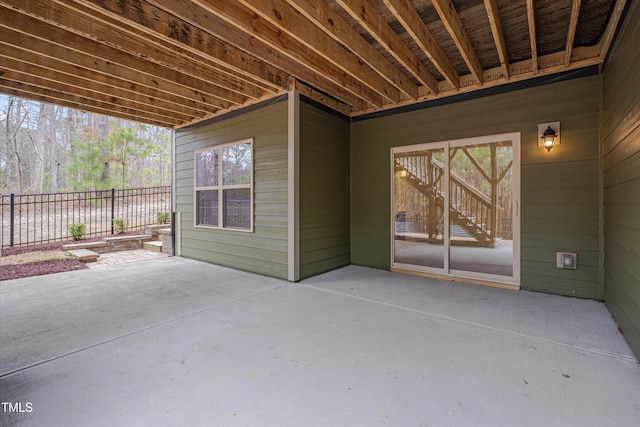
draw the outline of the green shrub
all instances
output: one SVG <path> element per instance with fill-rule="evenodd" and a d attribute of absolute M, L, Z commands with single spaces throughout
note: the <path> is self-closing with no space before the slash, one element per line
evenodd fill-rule
<path fill-rule="evenodd" d="M 117 234 L 122 234 L 126 230 L 127 224 L 127 220 L 123 218 L 114 218 L 112 221 L 114 228 L 114 232 Z"/>
<path fill-rule="evenodd" d="M 86 231 L 86 225 L 83 223 L 73 223 L 68 225 L 68 229 L 74 241 L 75 240 L 81 240 L 84 238 Z"/>
<path fill-rule="evenodd" d="M 158 212 L 157 213 L 157 223 L 160 224 L 165 224 L 169 222 L 169 212 L 160 211 Z"/>

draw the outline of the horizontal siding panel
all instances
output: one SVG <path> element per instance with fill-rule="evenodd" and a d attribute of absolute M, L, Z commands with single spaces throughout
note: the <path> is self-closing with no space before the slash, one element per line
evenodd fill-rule
<path fill-rule="evenodd" d="M 617 121 L 616 126 L 611 129 L 603 129 L 603 152 L 605 156 L 622 141 L 626 138 L 639 126 L 640 116 L 640 102 L 634 105 L 631 111 L 630 111 Z"/>
<path fill-rule="evenodd" d="M 619 329 L 624 336 L 637 356 L 640 354 L 640 317 L 637 312 L 640 312 L 640 306 L 633 304 L 624 291 L 624 288 L 606 273 L 605 277 L 606 287 L 605 301 L 609 310 L 617 324 Z"/>
<path fill-rule="evenodd" d="M 300 176 L 299 182 L 300 274 L 302 278 L 346 265 L 350 260 L 350 166 L 349 162 L 350 128 L 349 122 L 319 109 L 302 101 L 300 108 Z"/>
<path fill-rule="evenodd" d="M 617 185 L 608 187 L 604 197 L 604 205 L 621 204 L 640 204 L 640 191 L 637 190 L 640 188 L 640 171 L 638 171 L 638 175 L 635 179 L 624 182 Z"/>
<path fill-rule="evenodd" d="M 521 260 L 549 263 L 555 265 L 556 260 L 555 257 L 556 256 L 555 251 L 547 248 L 531 247 L 529 246 L 521 248 Z M 600 252 L 595 250 L 590 251 L 586 250 L 577 251 L 578 263 L 580 265 L 598 267 L 600 264 Z"/>
<path fill-rule="evenodd" d="M 541 204 L 533 204 L 527 207 L 526 214 L 532 218 L 542 218 L 546 216 L 550 218 L 557 219 L 593 220 L 599 219 L 600 213 L 600 207 L 592 204 L 577 204 L 555 205 L 553 206 L 553 210 L 551 213 L 548 206 Z"/>
<path fill-rule="evenodd" d="M 617 267 L 618 272 L 623 272 L 626 277 L 630 279 L 629 283 L 640 283 L 640 263 L 636 262 L 640 258 L 640 254 L 609 240 L 606 243 L 606 258 Z M 634 300 L 640 307 L 640 288 L 631 288 L 627 292 L 635 298 Z"/>
<path fill-rule="evenodd" d="M 188 257 L 277 277 L 285 277 L 287 269 L 288 172 L 287 167 L 287 103 L 278 103 L 194 128 L 187 128 L 176 131 L 176 175 L 178 183 L 176 190 L 177 209 L 183 212 L 182 235 L 182 254 Z M 210 146 L 241 140 L 254 137 L 254 232 L 238 232 L 193 226 L 194 211 L 194 150 Z"/>
<path fill-rule="evenodd" d="M 640 256 L 640 227 L 634 226 L 627 226 L 616 224 L 611 222 L 607 222 L 604 232 L 605 246 L 605 252 L 610 242 L 619 245 L 627 250 L 631 251 Z"/>
<path fill-rule="evenodd" d="M 212 248 L 214 247 L 237 246 L 244 247 L 251 250 L 282 251 L 286 251 L 287 247 L 286 233 L 281 232 L 277 238 L 272 238 L 259 236 L 254 233 L 241 231 L 231 231 L 227 230 L 202 227 L 195 227 L 183 230 L 182 236 L 191 240 L 201 242 L 209 242 Z"/>
<path fill-rule="evenodd" d="M 282 279 L 286 279 L 287 275 L 287 269 L 286 265 L 260 261 L 245 257 L 231 256 L 225 253 L 208 253 L 201 249 L 187 247 L 183 247 L 182 256 L 206 262 L 212 262 L 216 264 L 245 271 L 262 274 Z"/>
<path fill-rule="evenodd" d="M 612 186 L 640 177 L 640 151 L 618 163 L 616 167 L 605 171 L 603 179 L 604 181 L 604 188 L 607 189 Z"/>
<path fill-rule="evenodd" d="M 523 273 L 521 277 L 521 289 L 549 293 L 571 296 L 601 300 L 602 298 L 602 291 L 601 287 L 597 281 L 584 281 L 568 279 L 562 279 L 551 277 L 547 277 L 536 274 L 527 273 Z"/>
<path fill-rule="evenodd" d="M 640 151 L 640 127 L 636 127 L 629 135 L 612 149 L 604 158 L 603 162 L 604 172 L 608 171 L 622 162 L 636 154 Z"/>
<path fill-rule="evenodd" d="M 618 204 L 616 205 L 605 205 L 604 212 L 604 216 L 609 224 L 615 224 L 636 229 L 640 229 L 639 219 L 640 217 L 640 204 Z"/>
<path fill-rule="evenodd" d="M 350 257 L 347 255 L 339 255 L 337 256 L 329 257 L 316 262 L 305 262 L 301 265 L 301 269 L 300 273 L 302 278 L 306 278 L 339 268 L 350 264 Z"/>
<path fill-rule="evenodd" d="M 526 226 L 522 226 L 522 231 L 526 233 L 540 232 L 541 233 L 553 233 L 566 235 L 569 241 L 573 235 L 589 235 L 599 228 L 600 219 L 589 220 L 567 219 L 558 219 L 551 213 L 549 213 L 549 219 L 541 218 L 531 219 L 527 220 L 523 215 L 523 221 L 526 221 Z"/>
<path fill-rule="evenodd" d="M 640 243 L 640 204 L 638 200 L 640 193 L 640 111 L 640 52 L 637 47 L 640 34 L 640 2 L 630 2 L 628 11 L 617 35 L 604 68 L 603 81 L 603 144 L 604 200 L 604 230 L 605 300 L 610 310 L 636 354 L 640 354 Z"/>
<path fill-rule="evenodd" d="M 547 248 L 553 251 L 560 251 L 573 252 L 583 250 L 599 250 L 599 243 L 600 239 L 599 235 L 596 231 L 591 235 L 584 235 L 568 236 L 563 233 L 522 232 L 522 238 L 523 242 L 521 247 L 530 247 Z"/>

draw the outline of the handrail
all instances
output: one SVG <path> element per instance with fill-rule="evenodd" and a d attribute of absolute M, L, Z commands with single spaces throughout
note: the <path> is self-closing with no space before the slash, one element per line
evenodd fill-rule
<path fill-rule="evenodd" d="M 467 222 L 474 224 L 477 230 L 482 232 L 486 240 L 494 240 L 496 236 L 496 231 L 500 229 L 500 225 L 503 208 L 497 205 L 495 207 L 495 227 L 492 227 L 492 217 L 491 213 L 493 209 L 491 199 L 454 172 L 450 172 L 450 189 L 451 199 L 450 208 Z M 441 162 L 433 158 L 429 159 L 423 155 L 418 156 L 407 156 L 395 158 L 395 169 L 405 170 L 409 174 L 407 178 L 415 177 L 428 191 L 444 201 L 441 178 L 444 174 L 445 168 Z M 436 176 L 434 170 L 440 171 Z M 430 171 L 432 177 L 428 176 Z M 430 164 L 433 168 L 429 168 Z"/>

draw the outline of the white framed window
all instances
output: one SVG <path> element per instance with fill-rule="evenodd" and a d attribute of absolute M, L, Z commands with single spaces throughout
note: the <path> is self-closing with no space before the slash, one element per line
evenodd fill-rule
<path fill-rule="evenodd" d="M 209 147 L 194 152 L 195 193 L 195 226 L 204 227 L 246 231 L 253 231 L 253 138 Z"/>

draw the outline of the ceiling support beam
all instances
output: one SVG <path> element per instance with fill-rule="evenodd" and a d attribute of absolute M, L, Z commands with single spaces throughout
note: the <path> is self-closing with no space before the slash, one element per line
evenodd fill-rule
<path fill-rule="evenodd" d="M 460 87 L 459 77 L 449 60 L 442 49 L 424 23 L 416 10 L 408 0 L 384 0 L 385 5 L 391 10 L 399 21 L 421 49 L 448 82 L 456 89 Z"/>
<path fill-rule="evenodd" d="M 538 72 L 538 60 L 536 38 L 535 17 L 535 13 L 534 9 L 533 0 L 526 0 L 527 18 L 529 33 L 530 42 L 531 48 L 531 58 L 532 70 L 534 74 Z"/>
<path fill-rule="evenodd" d="M 438 92 L 438 86 L 435 78 L 409 48 L 378 13 L 364 0 L 336 0 L 339 5 L 354 19 L 363 27 L 418 81 L 425 87 L 434 94 Z"/>
<path fill-rule="evenodd" d="M 489 21 L 491 28 L 494 41 L 498 55 L 503 75 L 505 79 L 509 80 L 509 61 L 500 17 L 497 5 L 497 0 L 484 0 L 485 7 L 487 11 Z"/>
<path fill-rule="evenodd" d="M 432 4 L 436 10 L 446 28 L 453 40 L 473 77 L 480 86 L 483 82 L 483 70 L 477 55 L 463 26 L 460 18 L 451 0 L 432 0 Z"/>
<path fill-rule="evenodd" d="M 291 38 L 280 39 L 281 33 L 278 28 L 261 19 L 254 13 L 233 2 L 218 3 L 198 1 L 185 2 L 180 0 L 148 0 L 163 10 L 171 10 L 174 16 L 194 27 L 201 29 L 239 49 L 252 52 L 252 55 L 267 63 L 320 90 L 333 96 L 356 109 L 365 108 L 372 104 L 379 105 L 383 103 L 381 96 L 358 82 L 352 77 L 330 67 L 324 61 L 308 52 L 302 44 Z M 154 9 L 149 9 L 150 4 L 144 4 L 145 9 L 141 17 L 146 20 L 153 20 Z M 134 16 L 141 13 L 134 9 L 132 12 Z"/>
<path fill-rule="evenodd" d="M 378 72 L 383 78 L 396 87 L 411 99 L 416 99 L 418 95 L 417 86 L 370 44 L 332 9 L 324 2 L 309 0 L 287 0 L 290 5 L 325 32 L 329 36 L 349 49 L 370 67 Z"/>
<path fill-rule="evenodd" d="M 565 57 L 564 61 L 565 67 L 568 67 L 570 64 L 573 45 L 579 14 L 581 4 L 581 0 L 573 0 L 572 3 L 571 14 L 569 24 L 569 26 L 565 48 Z"/>
<path fill-rule="evenodd" d="M 290 37 L 302 44 L 304 50 L 322 59 L 338 69 L 343 73 L 349 74 L 363 85 L 376 92 L 388 102 L 396 103 L 400 101 L 400 94 L 398 89 L 382 78 L 364 63 L 337 44 L 335 40 L 298 13 L 282 0 L 236 0 L 247 8 L 281 30 L 278 43 L 286 42 L 285 38 Z M 266 35 L 258 34 L 258 37 Z"/>

